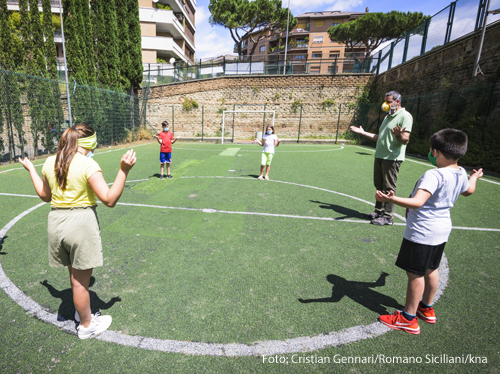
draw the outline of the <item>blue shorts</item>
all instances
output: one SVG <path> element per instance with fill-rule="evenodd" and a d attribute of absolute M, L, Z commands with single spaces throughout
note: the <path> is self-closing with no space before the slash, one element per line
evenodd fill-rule
<path fill-rule="evenodd" d="M 171 163 L 171 152 L 160 152 L 160 163 L 162 164 L 167 163 Z"/>

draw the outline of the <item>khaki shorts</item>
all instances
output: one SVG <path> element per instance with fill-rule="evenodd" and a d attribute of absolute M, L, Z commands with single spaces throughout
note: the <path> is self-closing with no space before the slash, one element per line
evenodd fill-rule
<path fill-rule="evenodd" d="M 49 261 L 50 267 L 64 267 L 70 265 L 75 269 L 80 270 L 85 270 L 97 267 L 103 265 L 103 258 L 99 224 L 96 210 L 96 206 L 90 207 L 80 207 L 69 209 L 53 208 L 49 214 L 48 219 Z"/>

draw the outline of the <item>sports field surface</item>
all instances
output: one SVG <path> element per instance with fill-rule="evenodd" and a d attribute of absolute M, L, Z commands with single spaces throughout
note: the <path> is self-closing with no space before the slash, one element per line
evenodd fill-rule
<path fill-rule="evenodd" d="M 94 270 L 95 283 L 90 287 L 93 310 L 113 316 L 112 328 L 95 339 L 79 340 L 75 334 L 74 309 L 67 270 L 49 268 L 47 252 L 47 217 L 50 207 L 37 197 L 28 174 L 18 163 L 0 166 L 0 264 L 0 312 L 0 373 L 385 373 L 499 373 L 500 247 L 500 177 L 486 174 L 471 197 L 460 197 L 451 212 L 454 227 L 441 266 L 441 283 L 435 308 L 438 322 L 432 326 L 420 320 L 421 334 L 417 336 L 389 329 L 376 321 L 378 316 L 403 308 L 406 291 L 406 274 L 394 265 L 404 230 L 404 208 L 397 207 L 394 226 L 373 226 L 363 216 L 373 210 L 375 191 L 372 182 L 374 149 L 362 146 L 282 144 L 277 149 L 268 181 L 258 181 L 261 147 L 250 144 L 175 143 L 172 155 L 172 179 L 159 180 L 159 148 L 156 142 L 100 149 L 94 154 L 108 184 L 114 181 L 121 156 L 132 147 L 137 153 L 137 164 L 131 171 L 119 204 L 113 210 L 99 204 L 98 210 L 104 253 L 104 266 Z M 421 157 L 409 156 L 400 169 L 397 195 L 408 196 L 419 177 L 433 166 Z M 33 161 L 41 175 L 43 159 Z"/>

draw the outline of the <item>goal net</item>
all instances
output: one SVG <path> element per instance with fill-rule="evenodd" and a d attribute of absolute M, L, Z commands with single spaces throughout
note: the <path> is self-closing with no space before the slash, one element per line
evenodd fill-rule
<path fill-rule="evenodd" d="M 246 111 L 242 110 L 228 110 L 223 112 L 221 134 L 221 143 L 224 144 L 224 141 L 228 139 L 230 141 L 235 138 L 240 139 L 253 139 L 257 132 L 261 132 L 265 131 L 265 127 L 271 125 L 275 126 L 275 111 L 266 111 L 250 110 Z"/>

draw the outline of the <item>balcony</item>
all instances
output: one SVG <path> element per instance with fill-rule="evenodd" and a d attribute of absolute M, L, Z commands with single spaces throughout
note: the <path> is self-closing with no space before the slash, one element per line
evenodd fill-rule
<path fill-rule="evenodd" d="M 19 0 L 7 0 L 7 5 L 19 5 Z M 56 6 L 59 7 L 61 0 L 51 0 L 51 6 L 54 7 Z M 42 5 L 42 0 L 38 0 L 38 4 L 40 8 Z"/>
<path fill-rule="evenodd" d="M 182 48 L 177 45 L 172 37 L 146 36 L 141 36 L 141 49 L 147 49 L 168 52 L 176 58 L 187 62 L 188 58 L 186 57 Z"/>
<path fill-rule="evenodd" d="M 174 15 L 174 11 L 170 10 L 164 10 L 152 8 L 139 8 L 139 18 L 141 22 L 148 22 L 155 23 L 157 32 L 166 32 L 170 33 L 173 37 L 178 39 L 183 38 L 193 51 L 195 50 L 195 46 L 186 33 L 183 26 Z M 150 48 L 153 49 L 158 49 L 156 48 Z"/>

